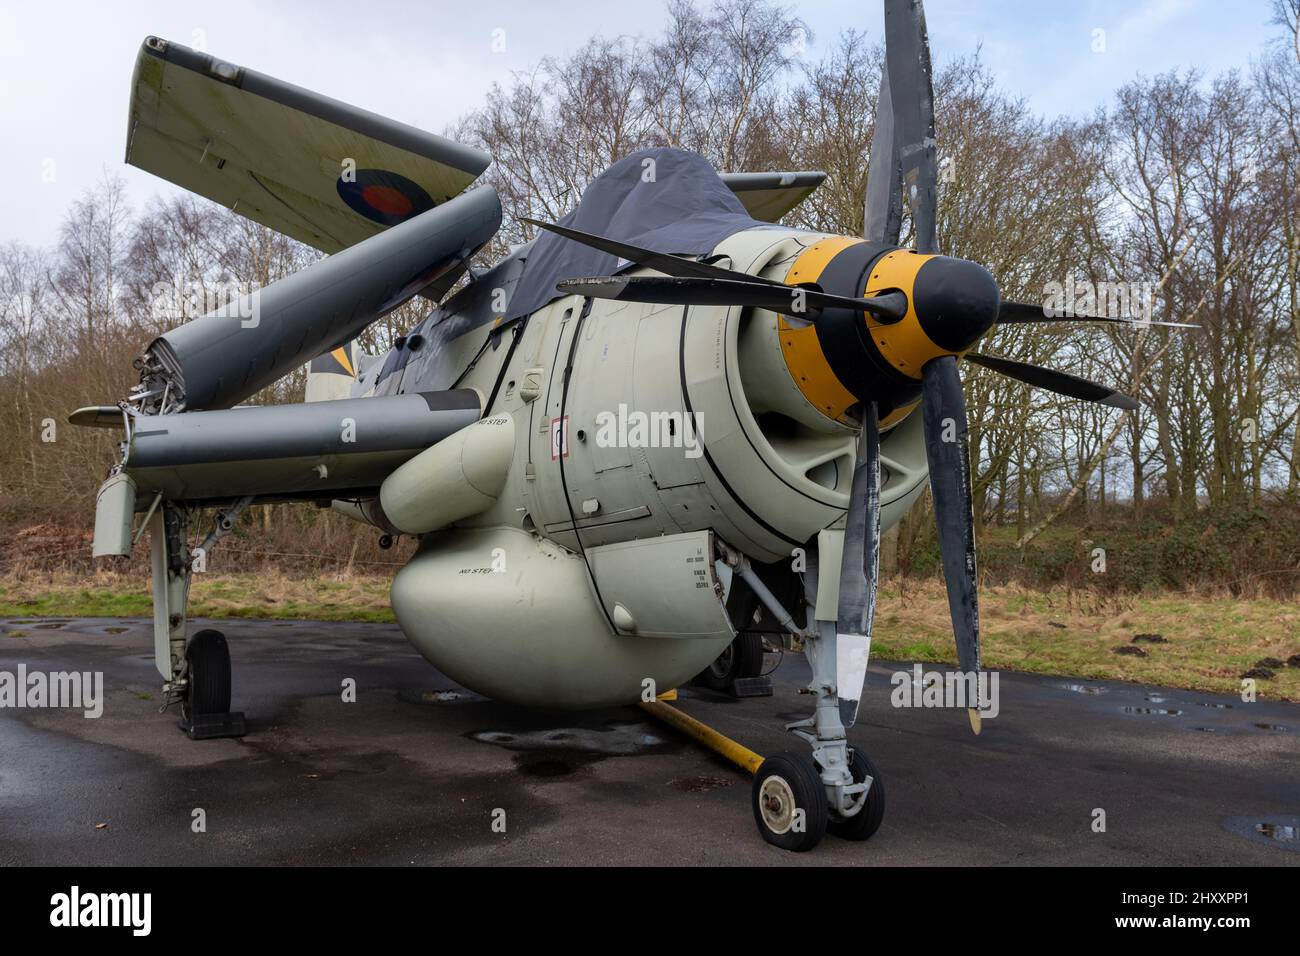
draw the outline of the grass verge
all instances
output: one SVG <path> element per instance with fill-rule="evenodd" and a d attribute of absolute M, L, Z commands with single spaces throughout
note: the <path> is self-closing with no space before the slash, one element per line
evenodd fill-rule
<path fill-rule="evenodd" d="M 1275 676 L 1256 679 L 1260 697 L 1300 701 L 1300 666 L 1287 666 L 1288 659 L 1300 654 L 1300 607 L 1291 602 L 1167 592 L 1148 595 L 1107 596 L 1088 590 L 1030 590 L 1013 585 L 982 588 L 983 663 L 986 668 L 1157 684 L 1224 693 L 1240 693 L 1242 675 L 1270 657 L 1281 664 L 1265 665 Z M 196 617 L 392 622 L 388 577 L 341 575 L 308 579 L 274 572 L 195 576 L 189 612 Z M 93 577 L 54 574 L 48 577 L 0 580 L 0 617 L 148 616 L 152 613 L 148 580 L 103 572 Z M 955 662 L 945 592 L 940 582 L 894 578 L 881 591 L 872 654 L 883 659 Z M 15 621 L 6 633 L 23 633 Z"/>

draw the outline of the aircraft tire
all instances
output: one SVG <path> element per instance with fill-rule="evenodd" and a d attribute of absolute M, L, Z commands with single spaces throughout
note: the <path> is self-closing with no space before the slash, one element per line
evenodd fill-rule
<path fill-rule="evenodd" d="M 729 692 L 735 679 L 757 677 L 762 673 L 764 651 L 761 635 L 755 632 L 739 632 L 731 643 L 713 663 L 698 675 L 699 682 L 710 689 L 721 692 Z"/>
<path fill-rule="evenodd" d="M 206 629 L 193 634 L 186 648 L 189 679 L 183 702 L 184 714 L 187 718 L 197 715 L 224 714 L 230 711 L 231 693 L 231 673 L 229 649 L 223 632 L 211 629 Z"/>
<path fill-rule="evenodd" d="M 761 835 L 769 844 L 794 852 L 805 852 L 817 846 L 825 835 L 828 817 L 827 798 L 816 764 L 810 755 L 782 753 L 765 759 L 754 778 L 751 793 L 751 802 L 755 820 Z"/>
<path fill-rule="evenodd" d="M 873 783 L 868 793 L 865 806 L 855 815 L 846 819 L 837 817 L 834 813 L 829 813 L 828 832 L 843 839 L 853 841 L 864 841 L 870 838 L 880 826 L 885 808 L 885 790 L 879 770 L 861 749 L 851 748 L 850 769 L 855 783 L 863 781 L 867 776 L 872 777 Z"/>

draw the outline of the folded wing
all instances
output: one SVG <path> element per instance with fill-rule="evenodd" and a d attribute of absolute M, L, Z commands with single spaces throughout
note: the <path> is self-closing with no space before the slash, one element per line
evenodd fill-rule
<path fill-rule="evenodd" d="M 229 208 L 257 222 L 328 253 L 339 251 L 451 199 L 474 181 L 491 162 L 489 154 L 154 36 L 141 45 L 133 76 L 126 161 Z"/>

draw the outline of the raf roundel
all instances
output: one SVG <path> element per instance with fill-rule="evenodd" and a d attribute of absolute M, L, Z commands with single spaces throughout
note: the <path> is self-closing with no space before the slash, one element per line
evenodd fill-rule
<path fill-rule="evenodd" d="M 419 184 L 395 172 L 376 169 L 360 169 L 355 172 L 355 179 L 346 182 L 341 176 L 337 183 L 337 192 L 350 209 L 373 221 L 388 226 L 396 225 L 432 208 L 435 204 L 431 197 Z"/>

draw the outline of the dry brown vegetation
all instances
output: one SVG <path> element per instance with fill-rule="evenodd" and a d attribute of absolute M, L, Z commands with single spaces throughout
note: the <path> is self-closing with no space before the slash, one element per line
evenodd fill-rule
<path fill-rule="evenodd" d="M 1025 671 L 1087 679 L 1123 680 L 1239 695 L 1242 675 L 1254 672 L 1261 698 L 1300 700 L 1300 610 L 1294 602 L 1196 593 L 1104 595 L 1093 589 L 1061 587 L 1028 589 L 1017 585 L 986 585 L 981 593 L 983 665 L 989 669 Z M 374 568 L 345 567 L 308 576 L 271 567 L 257 572 L 215 571 L 195 576 L 190 607 L 195 617 L 393 621 L 388 602 L 389 576 L 376 574 Z M 149 581 L 137 571 L 124 573 L 102 571 L 90 576 L 63 571 L 30 574 L 21 579 L 0 579 L 0 638 L 23 639 L 40 618 L 73 616 L 141 616 L 149 613 Z M 954 663 L 946 594 L 937 576 L 887 578 L 881 592 L 872 652 L 880 660 Z"/>

